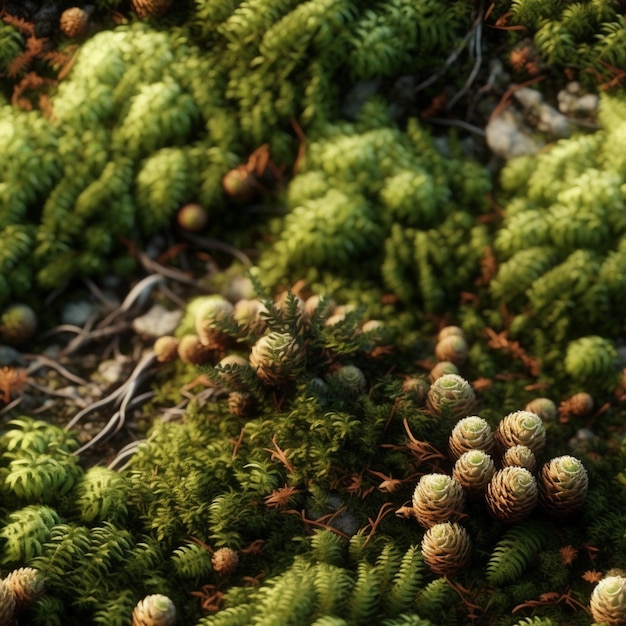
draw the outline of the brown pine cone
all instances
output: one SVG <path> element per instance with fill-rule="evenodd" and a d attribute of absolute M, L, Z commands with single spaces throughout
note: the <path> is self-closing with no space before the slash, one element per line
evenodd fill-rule
<path fill-rule="evenodd" d="M 6 580 L 0 579 L 0 626 L 9 626 L 14 623 L 14 619 L 16 608 L 16 601 L 15 594 Z"/>
<path fill-rule="evenodd" d="M 417 377 L 411 377 L 404 380 L 401 390 L 402 392 L 402 398 L 412 402 L 416 405 L 421 407 L 424 402 L 430 385 L 428 383 L 425 379 Z"/>
<path fill-rule="evenodd" d="M 297 376 L 304 362 L 304 351 L 295 339 L 288 333 L 271 332 L 258 340 L 252 348 L 249 359 L 250 363 L 259 377 L 265 384 L 277 386 L 283 383 L 288 379 Z"/>
<path fill-rule="evenodd" d="M 216 550 L 211 557 L 211 561 L 214 571 L 221 576 L 234 573 L 237 568 L 239 560 L 239 553 L 232 549 L 227 547 L 223 547 Z"/>
<path fill-rule="evenodd" d="M 490 455 L 481 450 L 472 450 L 462 454 L 456 462 L 452 473 L 454 478 L 458 481 L 468 494 L 473 496 L 482 494 L 493 476 L 495 472 L 495 465 Z"/>
<path fill-rule="evenodd" d="M 462 454 L 471 450 L 482 450 L 488 453 L 493 451 L 495 444 L 494 436 L 491 428 L 487 422 L 482 418 L 478 416 L 468 416 L 458 421 L 453 429 L 449 439 L 449 447 L 451 454 L 454 459 L 458 459 Z"/>
<path fill-rule="evenodd" d="M 242 327 L 244 332 L 252 333 L 256 335 L 260 335 L 264 333 L 267 326 L 266 321 L 262 314 L 268 311 L 265 306 L 259 299 L 240 299 L 234 304 L 233 314 L 235 321 Z"/>
<path fill-rule="evenodd" d="M 223 355 L 223 350 L 217 350 L 210 346 L 204 345 L 197 335 L 185 335 L 179 339 L 177 350 L 178 356 L 184 363 L 196 365 L 215 364 Z"/>
<path fill-rule="evenodd" d="M 468 346 L 464 338 L 458 335 L 451 334 L 444 337 L 438 341 L 434 349 L 435 355 L 438 361 L 446 361 L 451 362 L 458 366 L 462 365 L 466 360 L 468 353 Z"/>
<path fill-rule="evenodd" d="M 238 417 L 244 417 L 248 415 L 253 404 L 253 399 L 251 395 L 244 392 L 237 391 L 229 393 L 227 401 L 228 408 L 231 414 Z"/>
<path fill-rule="evenodd" d="M 440 361 L 433 366 L 429 373 L 429 381 L 432 383 L 443 376 L 447 374 L 459 374 L 459 368 L 455 364 L 450 361 Z"/>
<path fill-rule="evenodd" d="M 429 410 L 438 415 L 455 420 L 472 414 L 476 404 L 476 400 L 474 392 L 469 382 L 457 374 L 447 374 L 439 378 L 432 383 L 427 395 L 427 401 L 426 405 Z"/>
<path fill-rule="evenodd" d="M 440 329 L 437 336 L 437 340 L 438 342 L 450 336 L 457 336 L 465 339 L 465 334 L 462 328 L 458 326 L 453 325 L 449 325 Z"/>
<path fill-rule="evenodd" d="M 82 8 L 76 7 L 72 7 L 62 11 L 59 21 L 59 27 L 62 33 L 69 38 L 78 38 L 87 34 L 89 23 L 89 19 L 90 15 L 88 11 Z"/>
<path fill-rule="evenodd" d="M 486 489 L 486 502 L 490 512 L 496 518 L 506 523 L 512 523 L 520 521 L 529 515 L 535 507 L 538 501 L 538 490 L 536 481 L 533 475 L 525 468 L 511 466 L 495 472 Z"/>
<path fill-rule="evenodd" d="M 546 435 L 545 428 L 541 419 L 538 415 L 529 411 L 520 410 L 506 415 L 499 423 L 495 433 L 496 440 L 503 451 L 516 445 L 524 445 L 531 449 L 535 455 L 539 455 L 545 447 Z"/>
<path fill-rule="evenodd" d="M 227 347 L 231 339 L 220 330 L 220 324 L 232 317 L 234 308 L 232 304 L 222 296 L 218 295 L 212 295 L 197 300 L 194 304 L 194 318 L 195 330 L 201 341 L 205 345 L 214 345 L 218 344 Z"/>
<path fill-rule="evenodd" d="M 598 623 L 620 626 L 626 625 L 626 577 L 617 576 L 608 576 L 599 581 L 591 594 L 590 603 L 591 616 L 595 624 Z"/>
<path fill-rule="evenodd" d="M 465 497 L 462 487 L 456 479 L 445 474 L 434 474 L 425 475 L 421 477 L 414 491 L 412 499 L 414 513 L 419 523 L 426 528 L 442 522 L 451 521 L 456 521 L 462 517 L 465 504 Z"/>
<path fill-rule="evenodd" d="M 22 567 L 9 572 L 4 581 L 12 591 L 15 598 L 16 612 L 27 608 L 32 604 L 44 593 L 45 587 L 42 573 L 37 569 L 30 567 Z"/>
<path fill-rule="evenodd" d="M 471 555 L 471 541 L 469 535 L 464 527 L 456 523 L 445 522 L 434 525 L 425 532 L 421 544 L 421 551 L 424 561 L 434 573 L 442 576 L 454 574 L 467 564 Z"/>
<path fill-rule="evenodd" d="M 140 19 L 145 19 L 150 17 L 154 17 L 158 18 L 164 16 L 169 10 L 173 4 L 173 0 L 131 0 L 131 7 Z"/>
<path fill-rule="evenodd" d="M 153 349 L 155 353 L 157 361 L 164 363 L 175 361 L 178 357 L 178 348 L 179 342 L 177 338 L 173 336 L 165 335 L 156 339 L 153 345 Z"/>
<path fill-rule="evenodd" d="M 585 468 L 580 460 L 573 456 L 565 455 L 554 458 L 544 465 L 539 476 L 539 496 L 542 507 L 551 514 L 559 516 L 565 516 L 580 508 L 583 504 L 588 490 L 588 476 Z"/>
<path fill-rule="evenodd" d="M 556 420 L 558 412 L 558 407 L 553 401 L 545 397 L 540 397 L 532 400 L 525 406 L 524 410 L 532 412 L 536 414 L 541 418 L 543 422 L 552 422 Z"/>
<path fill-rule="evenodd" d="M 524 467 L 534 474 L 537 468 L 537 461 L 535 455 L 531 449 L 526 446 L 521 445 L 517 445 L 505 450 L 501 460 L 503 467 L 511 466 Z"/>
<path fill-rule="evenodd" d="M 171 599 L 165 595 L 159 594 L 155 594 L 147 596 L 139 602 L 133 610 L 131 626 L 173 626 L 176 622 L 176 609 Z"/>

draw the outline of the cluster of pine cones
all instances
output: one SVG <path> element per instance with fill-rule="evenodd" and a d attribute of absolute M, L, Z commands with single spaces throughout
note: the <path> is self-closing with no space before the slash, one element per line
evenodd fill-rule
<path fill-rule="evenodd" d="M 556 457 L 540 466 L 538 462 L 546 444 L 546 433 L 542 419 L 538 414 L 528 410 L 519 410 L 505 416 L 494 431 L 484 419 L 476 415 L 470 415 L 459 419 L 459 415 L 475 407 L 475 396 L 470 384 L 457 374 L 445 374 L 431 383 L 426 402 L 428 409 L 440 415 L 458 419 L 449 436 L 449 455 L 455 463 L 451 474 L 435 473 L 424 475 L 417 484 L 413 496 L 413 512 L 418 522 L 426 529 L 421 546 L 424 560 L 436 574 L 447 575 L 456 572 L 468 562 L 471 552 L 471 542 L 468 532 L 458 521 L 464 516 L 467 499 L 482 500 L 491 516 L 507 525 L 525 519 L 538 505 L 552 518 L 566 517 L 582 506 L 588 489 L 588 474 L 579 459 L 568 455 Z"/>

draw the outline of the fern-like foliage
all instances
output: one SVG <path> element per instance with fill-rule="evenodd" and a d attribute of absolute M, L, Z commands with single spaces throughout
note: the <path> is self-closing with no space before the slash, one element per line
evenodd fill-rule
<path fill-rule="evenodd" d="M 495 547 L 489 559 L 487 567 L 487 580 L 494 584 L 500 584 L 513 582 L 519 578 L 545 543 L 547 538 L 546 533 L 546 528 L 540 524 L 525 522 L 512 527 L 506 531 Z"/>

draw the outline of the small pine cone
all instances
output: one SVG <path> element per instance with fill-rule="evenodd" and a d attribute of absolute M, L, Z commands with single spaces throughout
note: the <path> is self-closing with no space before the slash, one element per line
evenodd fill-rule
<path fill-rule="evenodd" d="M 448 374 L 439 378 L 432 383 L 427 395 L 427 401 L 426 405 L 429 410 L 440 416 L 457 420 L 472 413 L 476 404 L 476 400 L 474 392 L 469 382 L 457 374 Z"/>
<path fill-rule="evenodd" d="M 450 361 L 440 361 L 433 366 L 429 373 L 429 379 L 431 383 L 432 383 L 443 376 L 449 374 L 459 374 L 459 370 L 457 366 Z"/>
<path fill-rule="evenodd" d="M 452 473 L 453 477 L 458 481 L 468 494 L 473 496 L 484 493 L 485 488 L 495 473 L 495 465 L 490 455 L 481 450 L 471 450 L 461 455 L 455 463 Z"/>
<path fill-rule="evenodd" d="M 8 626 L 13 625 L 16 608 L 16 601 L 15 594 L 6 580 L 0 579 L 0 626 Z"/>
<path fill-rule="evenodd" d="M 437 342 L 434 352 L 438 361 L 446 361 L 451 362 L 458 366 L 462 365 L 466 360 L 468 353 L 468 346 L 465 340 L 462 336 L 452 334 L 444 337 Z"/>
<path fill-rule="evenodd" d="M 447 337 L 452 336 L 457 336 L 465 339 L 465 334 L 462 328 L 458 326 L 453 325 L 449 325 L 440 329 L 440 330 L 437 336 L 437 340 L 438 342 Z"/>
<path fill-rule="evenodd" d="M 418 406 L 422 406 L 426 398 L 430 386 L 425 379 L 417 377 L 411 377 L 404 380 L 401 389 L 404 398 L 412 402 Z"/>
<path fill-rule="evenodd" d="M 211 363 L 216 363 L 223 355 L 223 351 L 203 344 L 197 335 L 186 335 L 180 338 L 177 350 L 178 356 L 184 363 L 196 365 L 205 365 Z"/>
<path fill-rule="evenodd" d="M 294 337 L 287 333 L 271 332 L 258 340 L 252 348 L 249 359 L 250 363 L 259 377 L 265 384 L 278 386 L 290 378 L 297 376 L 300 372 L 304 359 L 303 349 Z"/>
<path fill-rule="evenodd" d="M 89 23 L 89 12 L 82 8 L 76 7 L 72 7 L 62 11 L 59 21 L 59 27 L 62 33 L 69 38 L 77 38 L 82 37 L 87 34 Z"/>
<path fill-rule="evenodd" d="M 222 547 L 215 551 L 212 556 L 211 561 L 214 571 L 221 576 L 231 574 L 235 572 L 237 568 L 239 560 L 239 553 L 232 549 L 227 547 Z"/>
<path fill-rule="evenodd" d="M 178 358 L 178 352 L 179 340 L 173 336 L 165 335 L 167 336 L 162 336 L 156 339 L 153 345 L 153 349 L 155 353 L 157 361 L 164 363 L 168 362 L 172 362 Z"/>
<path fill-rule="evenodd" d="M 465 504 L 465 497 L 463 489 L 456 479 L 445 474 L 434 474 L 425 475 L 421 477 L 414 491 L 412 498 L 413 510 L 419 523 L 426 528 L 442 522 L 451 521 L 456 521 L 462 517 Z"/>
<path fill-rule="evenodd" d="M 244 385 L 243 383 L 234 372 L 235 368 L 240 371 L 244 369 L 250 369 L 250 364 L 246 359 L 238 355 L 227 355 L 219 361 L 216 367 L 219 373 L 219 377 L 224 383 L 227 386 L 234 389 L 244 389 Z"/>
<path fill-rule="evenodd" d="M 264 333 L 266 329 L 266 322 L 262 314 L 268 312 L 265 306 L 259 299 L 240 299 L 234 304 L 233 314 L 235 321 L 242 327 L 244 332 L 260 335 Z"/>
<path fill-rule="evenodd" d="M 198 203 L 189 203 L 184 205 L 178 210 L 176 218 L 179 226 L 184 230 L 188 232 L 198 232 L 204 230 L 208 223 L 209 218 L 208 213 L 204 207 Z"/>
<path fill-rule="evenodd" d="M 454 427 L 449 438 L 449 447 L 451 454 L 454 459 L 458 459 L 462 454 L 471 450 L 482 450 L 488 453 L 492 453 L 495 445 L 494 435 L 490 426 L 484 419 L 478 416 L 468 416 L 458 421 Z"/>
<path fill-rule="evenodd" d="M 532 450 L 526 446 L 521 445 L 517 445 L 505 450 L 501 461 L 503 467 L 511 466 L 524 467 L 534 474 L 537 468 L 537 462 L 536 457 Z"/>
<path fill-rule="evenodd" d="M 367 382 L 365 376 L 361 370 L 355 366 L 349 365 L 339 367 L 332 375 L 332 378 L 346 396 L 353 398 L 359 397 L 365 393 L 367 389 Z"/>
<path fill-rule="evenodd" d="M 540 397 L 531 401 L 525 406 L 524 410 L 532 412 L 536 414 L 545 422 L 552 422 L 556 420 L 558 409 L 555 403 L 548 398 Z"/>
<path fill-rule="evenodd" d="M 623 626 L 626 622 L 626 578 L 621 576 L 608 576 L 598 582 L 591 595 L 590 602 L 591 615 L 594 623 L 598 623 Z"/>
<path fill-rule="evenodd" d="M 24 610 L 34 603 L 45 591 L 44 579 L 42 573 L 37 569 L 30 567 L 21 567 L 8 573 L 4 581 L 12 591 L 15 597 L 16 611 Z"/>
<path fill-rule="evenodd" d="M 565 455 L 554 458 L 544 465 L 539 476 L 539 500 L 542 507 L 550 513 L 557 516 L 565 516 L 580 508 L 583 504 L 588 490 L 588 476 L 585 468 L 580 460 L 573 456 Z"/>
<path fill-rule="evenodd" d="M 173 4 L 173 0 L 131 0 L 131 7 L 140 19 L 145 19 L 151 17 L 159 18 L 164 16 L 169 10 Z"/>
<path fill-rule="evenodd" d="M 517 445 L 523 445 L 529 447 L 536 455 L 540 454 L 545 446 L 546 436 L 545 428 L 541 419 L 537 414 L 524 410 L 511 413 L 504 417 L 499 423 L 495 433 L 496 440 L 503 451 L 510 447 Z"/>
<path fill-rule="evenodd" d="M 594 401 L 592 396 L 586 392 L 578 392 L 560 403 L 558 411 L 561 418 L 569 418 L 570 416 L 579 417 L 586 417 L 590 415 L 594 408 Z"/>
<path fill-rule="evenodd" d="M 535 507 L 538 501 L 538 490 L 535 478 L 526 468 L 518 467 L 505 467 L 494 474 L 486 489 L 486 501 L 491 514 L 496 518 L 506 523 L 515 523 L 527 517 Z"/>
<path fill-rule="evenodd" d="M 464 567 L 469 561 L 471 554 L 471 541 L 469 535 L 462 525 L 455 523 L 446 522 L 434 525 L 425 532 L 421 544 L 421 551 L 424 561 L 434 573 L 442 576 L 454 574 Z"/>
<path fill-rule="evenodd" d="M 0 341 L 15 345 L 23 344 L 27 341 L 35 334 L 38 322 L 36 314 L 30 306 L 23 304 L 13 304 L 6 309 L 0 317 Z"/>
<path fill-rule="evenodd" d="M 218 344 L 226 347 L 230 342 L 230 338 L 220 330 L 220 324 L 232 316 L 234 308 L 232 304 L 222 296 L 218 295 L 213 295 L 202 299 L 196 306 L 194 318 L 195 330 L 202 343 L 206 345 L 214 345 Z"/>
<path fill-rule="evenodd" d="M 137 603 L 133 611 L 131 626 L 173 626 L 176 622 L 176 609 L 171 599 L 165 595 L 159 594 L 155 594 L 147 596 Z"/>
<path fill-rule="evenodd" d="M 229 412 L 233 415 L 239 417 L 244 417 L 248 415 L 253 403 L 252 395 L 244 392 L 236 391 L 230 393 L 227 400 Z"/>

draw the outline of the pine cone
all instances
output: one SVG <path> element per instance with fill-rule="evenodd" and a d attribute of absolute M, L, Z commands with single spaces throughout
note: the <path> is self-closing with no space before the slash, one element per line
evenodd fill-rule
<path fill-rule="evenodd" d="M 179 341 L 177 351 L 179 357 L 184 363 L 196 365 L 204 365 L 210 363 L 216 363 L 223 355 L 223 350 L 217 350 L 210 346 L 204 345 L 197 335 L 184 335 Z"/>
<path fill-rule="evenodd" d="M 540 397 L 531 401 L 525 406 L 524 410 L 532 412 L 536 414 L 541 418 L 543 422 L 552 422 L 556 420 L 558 412 L 558 407 L 550 398 Z"/>
<path fill-rule="evenodd" d="M 451 418 L 457 420 L 472 413 L 476 403 L 475 395 L 470 383 L 457 374 L 447 374 L 439 378 L 432 383 L 427 396 L 427 408 L 434 413 L 447 418 Z"/>
<path fill-rule="evenodd" d="M 458 459 L 463 454 L 471 450 L 482 450 L 488 453 L 493 451 L 495 444 L 494 436 L 491 428 L 487 422 L 482 418 L 478 416 L 468 416 L 458 421 L 453 429 L 449 439 L 449 446 L 451 454 L 454 459 Z"/>
<path fill-rule="evenodd" d="M 259 336 L 265 332 L 267 325 L 262 313 L 267 312 L 265 305 L 259 299 L 240 299 L 234 304 L 233 314 L 235 321 L 242 327 L 244 332 L 252 333 Z"/>
<path fill-rule="evenodd" d="M 176 622 L 176 609 L 171 599 L 165 595 L 159 594 L 155 594 L 147 596 L 139 602 L 133 610 L 131 626 L 173 626 Z"/>
<path fill-rule="evenodd" d="M 583 505 L 588 489 L 588 476 L 585 468 L 580 460 L 573 456 L 566 455 L 554 458 L 544 465 L 541 471 L 539 479 L 539 495 L 541 506 L 553 515 L 567 515 L 578 509 Z"/>
<path fill-rule="evenodd" d="M 462 365 L 466 359 L 468 354 L 468 347 L 464 337 L 457 335 L 451 334 L 444 337 L 438 341 L 434 349 L 435 355 L 438 361 L 446 361 L 451 362 L 458 366 Z"/>
<path fill-rule="evenodd" d="M 0 317 L 0 341 L 8 343 L 12 345 L 19 345 L 24 343 L 30 339 L 35 333 L 37 328 L 38 322 L 36 314 L 30 306 L 23 304 L 13 304 L 6 309 Z"/>
<path fill-rule="evenodd" d="M 502 466 L 504 467 L 511 466 L 524 467 L 534 474 L 537 468 L 537 461 L 535 455 L 531 449 L 526 446 L 520 445 L 516 445 L 506 450 L 502 457 Z"/>
<path fill-rule="evenodd" d="M 481 450 L 473 450 L 463 453 L 456 462 L 453 471 L 453 476 L 470 495 L 475 495 L 482 494 L 493 476 L 495 472 L 495 465 L 490 455 Z"/>
<path fill-rule="evenodd" d="M 612 625 L 618 625 L 623 626 L 626 622 L 626 578 L 619 576 L 608 576 L 598 582 L 591 595 L 590 602 L 591 615 L 594 622 Z"/>
<path fill-rule="evenodd" d="M 230 342 L 230 338 L 220 330 L 220 324 L 232 316 L 234 308 L 232 304 L 222 296 L 216 295 L 208 296 L 197 303 L 194 316 L 195 330 L 201 341 L 205 345 L 215 346 L 220 345 L 226 348 Z"/>
<path fill-rule="evenodd" d="M 459 368 L 455 364 L 450 361 L 440 361 L 433 366 L 429 373 L 429 381 L 432 383 L 443 376 L 449 374 L 459 374 Z"/>
<path fill-rule="evenodd" d="M 76 7 L 72 7 L 62 11 L 59 21 L 59 25 L 61 32 L 69 38 L 78 38 L 83 36 L 87 33 L 89 24 L 89 12 L 82 8 Z"/>
<path fill-rule="evenodd" d="M 16 599 L 14 593 L 6 580 L 0 579 L 0 626 L 9 626 L 14 623 L 14 618 L 16 607 Z"/>
<path fill-rule="evenodd" d="M 465 497 L 462 487 L 456 479 L 448 475 L 435 473 L 422 476 L 419 481 L 414 491 L 412 499 L 414 512 L 419 523 L 426 528 L 442 522 L 451 521 L 457 521 L 462 516 L 465 503 Z"/>
<path fill-rule="evenodd" d="M 438 342 L 450 336 L 457 336 L 465 339 L 465 334 L 462 328 L 458 326 L 453 325 L 449 325 L 440 329 L 437 336 L 437 340 Z"/>
<path fill-rule="evenodd" d="M 358 397 L 366 392 L 367 388 L 367 384 L 365 376 L 359 368 L 351 365 L 346 365 L 337 369 L 333 374 L 333 379 L 347 396 L 354 398 Z"/>
<path fill-rule="evenodd" d="M 222 547 L 215 551 L 212 556 L 211 561 L 214 571 L 221 576 L 234 573 L 237 568 L 239 560 L 239 554 L 233 549 L 226 547 Z"/>
<path fill-rule="evenodd" d="M 503 451 L 516 445 L 523 445 L 531 449 L 535 455 L 539 455 L 545 446 L 546 436 L 545 428 L 541 419 L 537 414 L 527 411 L 521 410 L 509 414 L 502 419 L 498 425 L 495 434 L 496 440 Z"/>
<path fill-rule="evenodd" d="M 12 591 L 14 595 L 16 607 L 16 612 L 27 608 L 35 602 L 44 592 L 45 588 L 43 574 L 38 570 L 31 567 L 22 567 L 9 572 L 4 581 Z"/>
<path fill-rule="evenodd" d="M 242 371 L 245 367 L 247 371 L 251 367 L 248 361 L 244 358 L 238 355 L 231 354 L 222 358 L 216 366 L 221 381 L 229 388 L 243 390 L 245 387 L 243 382 L 235 373 L 237 370 Z"/>
<path fill-rule="evenodd" d="M 434 573 L 444 576 L 456 573 L 467 564 L 471 555 L 471 540 L 464 527 L 456 523 L 445 522 L 433 526 L 426 531 L 421 542 L 421 551 L 424 561 Z"/>
<path fill-rule="evenodd" d="M 249 359 L 250 363 L 255 370 L 258 376 L 265 384 L 277 386 L 298 374 L 303 364 L 304 358 L 303 350 L 296 340 L 288 333 L 272 332 L 260 338 L 252 348 Z"/>
<path fill-rule="evenodd" d="M 486 495 L 486 501 L 491 514 L 496 518 L 506 523 L 515 523 L 528 516 L 536 506 L 538 499 L 538 490 L 535 478 L 526 468 L 516 467 L 506 467 L 496 472 L 487 486 Z"/>
<path fill-rule="evenodd" d="M 231 414 L 238 417 L 244 417 L 248 415 L 253 403 L 253 399 L 251 395 L 244 392 L 236 391 L 230 393 L 227 400 L 228 408 Z"/>
<path fill-rule="evenodd" d="M 424 402 L 429 388 L 429 384 L 425 379 L 417 377 L 412 377 L 404 380 L 401 389 L 403 397 L 412 402 L 417 406 L 421 406 Z"/>
<path fill-rule="evenodd" d="M 150 17 L 154 17 L 158 18 L 164 16 L 169 10 L 173 3 L 173 0 L 131 0 L 131 7 L 140 19 L 145 19 Z"/>
<path fill-rule="evenodd" d="M 179 342 L 177 338 L 173 336 L 165 335 L 156 339 L 153 345 L 153 349 L 155 353 L 157 361 L 164 363 L 167 362 L 172 362 L 178 358 L 178 348 Z"/>

